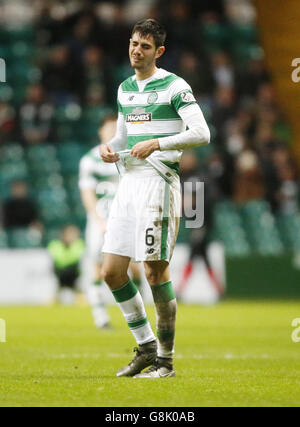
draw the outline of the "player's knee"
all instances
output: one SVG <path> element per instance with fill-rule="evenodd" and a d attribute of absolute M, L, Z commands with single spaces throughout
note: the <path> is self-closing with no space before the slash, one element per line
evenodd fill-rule
<path fill-rule="evenodd" d="M 109 285 L 114 281 L 116 277 L 116 273 L 112 270 L 108 269 L 103 269 L 102 273 L 104 281 Z"/>
<path fill-rule="evenodd" d="M 146 271 L 146 276 L 148 283 L 152 286 L 156 285 L 157 284 L 161 283 L 161 274 L 160 272 L 152 271 L 148 271 L 147 273 Z"/>
<path fill-rule="evenodd" d="M 126 277 L 120 272 L 116 270 L 110 269 L 103 269 L 102 274 L 103 276 L 103 280 L 110 286 L 108 287 L 114 288 L 117 286 L 119 286 L 126 282 Z"/>

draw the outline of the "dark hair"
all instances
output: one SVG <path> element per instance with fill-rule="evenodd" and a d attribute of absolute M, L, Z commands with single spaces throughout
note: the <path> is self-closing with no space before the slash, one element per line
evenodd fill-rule
<path fill-rule="evenodd" d="M 145 19 L 138 21 L 135 25 L 132 31 L 132 37 L 134 33 L 138 33 L 143 36 L 149 36 L 149 35 L 153 36 L 156 48 L 157 48 L 164 45 L 166 38 L 166 32 L 164 28 L 159 22 L 154 19 Z"/>

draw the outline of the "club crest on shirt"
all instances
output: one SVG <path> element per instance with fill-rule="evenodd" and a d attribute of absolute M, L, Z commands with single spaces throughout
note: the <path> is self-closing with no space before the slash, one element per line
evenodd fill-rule
<path fill-rule="evenodd" d="M 158 94 L 155 92 L 153 92 L 149 94 L 147 101 L 148 104 L 150 105 L 154 104 L 157 100 L 158 98 Z"/>
<path fill-rule="evenodd" d="M 182 92 L 181 94 L 181 98 L 183 102 L 194 102 L 195 100 L 195 99 L 192 93 L 188 92 Z"/>
<path fill-rule="evenodd" d="M 152 121 L 152 113 L 147 113 L 145 109 L 146 108 L 138 107 L 131 112 L 133 113 L 127 114 L 126 115 L 126 122 L 128 123 L 135 124 L 139 124 Z"/>

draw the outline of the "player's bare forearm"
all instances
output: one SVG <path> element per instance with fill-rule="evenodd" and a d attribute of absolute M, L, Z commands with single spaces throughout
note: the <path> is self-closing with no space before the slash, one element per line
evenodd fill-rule
<path fill-rule="evenodd" d="M 155 151 L 160 150 L 158 139 L 150 139 L 152 140 L 143 141 L 138 143 L 133 147 L 131 151 L 131 155 L 141 160 L 145 159 L 149 156 Z"/>

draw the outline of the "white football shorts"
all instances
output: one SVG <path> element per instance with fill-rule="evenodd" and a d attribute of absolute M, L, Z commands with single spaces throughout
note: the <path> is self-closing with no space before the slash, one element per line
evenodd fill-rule
<path fill-rule="evenodd" d="M 96 218 L 92 215 L 88 215 L 85 233 L 86 247 L 86 253 L 89 259 L 96 263 L 101 263 L 103 259 L 103 255 L 102 250 L 104 242 L 104 233 L 100 232 L 98 223 Z"/>
<path fill-rule="evenodd" d="M 164 260 L 170 263 L 178 234 L 181 210 L 181 191 L 179 176 L 175 177 L 172 184 L 168 183 L 150 166 L 139 166 L 126 171 L 120 183 L 110 211 L 104 245 L 103 252 L 129 257 L 135 262 Z"/>

